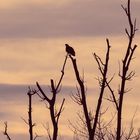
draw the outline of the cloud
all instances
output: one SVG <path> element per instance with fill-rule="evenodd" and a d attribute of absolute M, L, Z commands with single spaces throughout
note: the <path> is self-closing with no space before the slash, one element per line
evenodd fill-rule
<path fill-rule="evenodd" d="M 16 85 L 4 84 L 0 84 L 0 108 L 1 106 L 0 113 L 1 123 L 7 121 L 8 123 L 8 131 L 9 133 L 12 138 L 17 139 L 21 136 L 27 137 L 28 133 L 28 129 L 27 126 L 21 118 L 27 119 L 28 111 L 27 113 L 28 107 L 28 101 L 26 93 L 27 91 L 27 86 L 29 85 Z M 38 133 L 38 135 L 42 135 L 43 137 L 40 139 L 43 140 L 45 139 L 45 132 L 46 132 L 42 124 L 45 124 L 46 122 L 50 122 L 49 112 L 46 108 L 45 103 L 40 102 L 40 99 L 35 97 L 33 97 L 33 121 L 37 124 L 34 131 Z M 73 109 L 73 105 L 72 100 L 70 102 L 66 101 L 65 106 L 66 112 L 64 109 L 63 113 L 64 113 L 61 121 L 62 125 L 60 125 L 60 130 L 62 135 L 64 134 L 63 138 L 66 135 L 70 136 L 71 133 L 69 134 L 70 131 L 67 125 L 67 117 L 69 117 L 71 116 L 71 118 L 75 116 L 74 115 L 73 113 L 68 116 L 67 115 L 67 113 L 69 113 L 70 109 L 72 113 L 74 110 L 72 111 L 71 109 Z M 56 108 L 59 108 L 62 100 L 64 97 L 68 99 L 69 98 L 70 100 L 70 95 L 73 90 L 73 92 L 75 91 L 75 87 L 65 86 L 62 89 L 61 93 L 59 93 L 59 97 L 57 99 L 57 103 Z M 44 90 L 48 95 L 50 94 L 50 90 L 47 85 L 42 85 L 42 87 Z M 0 130 L 2 130 L 3 132 L 4 126 L 0 128 Z M 63 130 L 67 128 L 67 131 L 63 131 Z M 35 85 L 30 85 L 33 87 L 35 87 Z M 3 137 L 1 133 L 0 132 L 0 136 Z M 38 115 L 38 114 L 42 114 L 43 115 Z"/>
<path fill-rule="evenodd" d="M 2 20 L 0 22 L 0 37 L 3 38 L 30 38 L 28 37 L 35 38 L 47 37 L 48 38 L 53 37 L 84 36 L 111 35 L 115 34 L 116 35 L 122 33 L 123 27 L 126 22 L 126 18 L 120 6 L 121 3 L 118 1 L 114 1 L 102 2 L 93 0 L 83 1 L 79 0 L 77 1 L 73 1 L 67 4 L 61 6 L 57 6 L 51 5 L 47 6 L 47 4 L 41 5 L 35 5 L 34 3 L 30 4 L 23 4 L 18 7 L 1 10 L 0 16 Z M 134 12 L 135 12 L 135 16 L 139 18 L 139 12 L 138 8 L 140 4 L 138 1 L 132 3 L 135 7 Z"/>
<path fill-rule="evenodd" d="M 22 120 L 21 117 L 27 118 L 28 99 L 26 94 L 28 85 L 20 85 L 14 84 L 16 85 L 6 84 L 0 84 L 0 105 L 1 109 L 0 110 L 0 114 L 1 122 L 8 121 L 9 131 L 10 134 L 18 140 L 19 136 L 23 135 L 27 138 L 27 127 Z M 75 86 L 67 86 L 63 85 L 62 88 L 61 93 L 60 91 L 59 96 L 57 99 L 57 104 L 56 108 L 60 107 L 61 102 L 63 98 L 66 98 L 65 107 L 65 109 L 60 119 L 60 130 L 61 134 L 64 138 L 68 136 L 70 138 L 72 135 L 68 127 L 68 122 L 67 120 L 75 121 L 77 111 L 81 110 L 81 107 L 77 105 L 70 98 L 71 93 L 75 93 L 77 91 L 76 90 Z M 34 99 L 33 110 L 33 119 L 37 124 L 36 128 L 35 129 L 36 132 L 41 135 L 45 135 L 45 132 L 43 127 L 42 126 L 43 123 L 50 122 L 49 113 L 45 106 L 45 104 L 40 102 L 39 100 L 40 99 L 35 97 Z M 125 97 L 124 112 L 123 116 L 127 118 L 127 120 L 131 120 L 131 116 L 134 114 L 127 116 L 126 115 L 129 110 L 129 114 L 134 112 L 134 108 L 139 104 L 139 100 L 134 100 L 139 98 L 138 90 L 137 93 L 132 94 L 128 94 L 126 99 L 126 97 Z M 96 107 L 96 103 L 98 99 L 99 93 L 98 94 L 98 89 L 89 87 L 87 93 L 87 99 L 89 108 L 94 112 L 94 111 Z M 48 86 L 49 85 L 44 85 L 40 83 L 42 87 L 47 94 L 48 95 L 50 94 L 50 90 Z M 110 106 L 109 110 L 110 108 L 108 115 L 113 107 L 114 106 L 111 107 L 109 101 L 108 103 L 105 99 L 104 101 L 104 105 L 102 106 Z M 35 85 L 31 85 L 32 87 L 36 87 Z M 139 111 L 138 109 L 137 115 L 139 115 Z M 63 131 L 66 129 L 68 131 Z M 38 114 L 42 114 L 43 115 L 38 115 Z M 133 97 L 133 102 L 132 100 Z"/>
<path fill-rule="evenodd" d="M 18 129 L 21 128 L 25 129 L 24 123 L 20 117 L 23 116 L 27 117 L 28 99 L 26 94 L 29 86 L 35 87 L 35 82 L 39 81 L 46 93 L 50 94 L 48 86 L 50 82 L 50 78 L 54 78 L 56 82 L 57 82 L 61 73 L 61 68 L 65 55 L 65 51 L 64 44 L 67 43 L 73 46 L 75 48 L 77 61 L 80 73 L 83 74 L 84 71 L 85 84 L 87 85 L 88 103 L 89 107 L 94 111 L 96 107 L 95 103 L 97 102 L 99 94 L 98 82 L 94 79 L 99 75 L 97 65 L 92 56 L 92 52 L 95 52 L 103 58 L 106 50 L 105 36 L 109 36 L 112 48 L 111 49 L 111 53 L 109 77 L 111 77 L 114 73 L 118 74 L 118 60 L 121 60 L 126 46 L 125 39 L 121 36 L 114 38 L 114 35 L 124 34 L 124 29 L 127 24 L 126 17 L 120 6 L 121 2 L 109 0 L 107 2 L 92 0 L 73 0 L 69 1 L 65 0 L 60 4 L 55 0 L 51 0 L 47 3 L 38 1 L 29 1 L 31 2 L 13 0 L 1 8 L 0 16 L 2 20 L 0 22 L 0 53 L 1 51 L 0 60 L 0 66 L 1 64 L 0 72 L 1 82 L 6 84 L 0 84 L 0 115 L 1 121 L 7 121 L 13 125 L 8 126 L 11 130 L 13 138 L 19 139 L 21 136 L 24 140 L 27 139 L 27 135 L 21 133 L 22 129 L 15 134 Z M 57 107 L 59 107 L 61 102 L 64 97 L 67 99 L 62 117 L 60 121 L 62 133 L 64 139 L 73 139 L 67 134 L 63 134 L 63 133 L 66 128 L 68 119 L 75 119 L 76 111 L 81 110 L 70 98 L 70 94 L 76 92 L 75 84 L 76 86 L 75 76 L 69 60 L 66 66 L 66 71 L 62 85 L 62 89 L 58 98 Z M 135 89 L 132 90 L 133 94 L 129 94 L 125 96 L 126 101 L 124 107 L 124 112 L 128 120 L 131 116 L 127 116 L 129 110 L 130 114 L 130 106 L 133 110 L 139 103 L 139 77 L 137 77 L 127 86 L 130 87 L 135 86 Z M 48 121 L 49 116 L 45 105 L 40 103 L 39 99 L 35 97 L 34 110 L 33 108 L 34 117 L 34 121 L 41 125 L 40 123 Z M 138 27 L 139 25 L 139 10 L 140 4 L 139 0 L 134 0 L 132 5 L 133 15 L 138 18 Z M 136 58 L 133 62 L 132 66 L 132 70 L 136 68 L 137 75 L 139 75 L 139 61 L 140 49 L 138 49 L 136 53 Z M 114 78 L 114 85 L 116 92 L 118 89 L 118 84 Z M 105 106 L 108 106 L 108 102 L 104 101 Z M 39 132 L 39 134 L 45 134 L 45 132 Z M 139 35 L 137 39 L 139 45 Z M 126 2 L 122 1 L 123 5 Z M 37 115 L 39 114 L 45 114 L 43 115 Z"/>
<path fill-rule="evenodd" d="M 28 101 L 26 93 L 27 93 L 27 86 L 29 85 L 18 85 L 4 84 L 0 84 L 0 112 L 1 124 L 3 127 L 0 128 L 1 132 L 2 131 L 4 130 L 4 125 L 1 123 L 7 121 L 8 123 L 8 131 L 11 137 L 17 140 L 19 137 L 20 136 L 24 136 L 24 138 L 23 139 L 28 136 L 28 128 L 27 126 L 21 118 L 27 119 L 28 111 L 27 113 L 28 107 Z M 43 137 L 40 139 L 43 140 L 45 139 L 45 129 L 42 124 L 50 121 L 49 117 L 48 113 L 49 114 L 48 110 L 46 108 L 45 103 L 40 102 L 40 99 L 35 96 L 33 102 L 33 120 L 37 125 L 34 131 L 38 133 L 38 135 L 42 135 Z M 67 96 L 68 98 L 69 94 L 69 91 L 73 90 L 75 88 L 71 87 L 64 87 L 63 92 L 65 92 L 65 97 Z M 55 107 L 59 107 L 63 98 L 62 94 L 59 94 L 60 96 L 61 97 L 57 99 L 57 106 Z M 50 89 L 46 86 L 43 85 L 42 87 L 48 95 L 49 93 L 50 95 Z M 0 133 L 1 138 L 4 136 Z M 32 85 L 30 86 L 35 87 L 35 85 Z M 68 121 L 66 120 L 67 121 L 63 122 L 64 124 Z M 38 115 L 38 114 L 42 114 L 43 115 Z M 49 91 L 48 93 L 46 92 Z"/>
<path fill-rule="evenodd" d="M 62 65 L 64 61 L 66 53 L 64 44 L 67 43 L 71 45 L 75 49 L 76 53 L 77 62 L 81 73 L 85 72 L 85 78 L 87 85 L 92 87 L 93 79 L 99 75 L 98 68 L 96 63 L 92 55 L 92 53 L 96 52 L 98 54 L 103 58 L 104 58 L 106 50 L 106 44 L 105 37 L 72 37 L 74 38 L 67 37 L 69 38 L 47 39 L 6 39 L 0 40 L 0 53 L 1 51 L 0 60 L 0 64 L 1 66 L 0 71 L 1 83 L 22 84 L 33 84 L 38 81 L 48 84 L 51 78 L 58 80 L 61 73 Z M 112 47 L 111 49 L 110 70 L 110 74 L 114 73 L 118 73 L 118 61 L 121 61 L 125 52 L 127 44 L 127 39 L 124 33 L 124 36 L 120 36 L 116 37 L 109 36 L 110 42 Z M 76 84 L 75 78 L 70 60 L 68 59 L 66 67 L 66 72 L 64 78 L 64 83 L 67 85 Z M 133 62 L 132 68 L 136 69 L 137 74 L 139 75 L 139 59 L 138 61 L 140 51 L 138 47 L 135 56 L 136 58 Z M 137 36 L 136 43 L 139 44 L 139 36 Z M 122 53 L 118 53 L 121 48 Z"/>
<path fill-rule="evenodd" d="M 0 51 L 2 52 L 0 56 L 0 61 L 1 67 L 0 72 L 1 82 L 6 83 L 32 83 L 32 84 L 37 80 L 39 80 L 45 82 L 49 82 L 50 78 L 58 79 L 61 73 L 62 64 L 63 64 L 66 55 L 65 48 L 64 44 L 67 42 L 75 48 L 76 54 L 78 58 L 78 63 L 82 64 L 80 68 L 80 70 L 82 69 L 91 70 L 93 65 L 92 52 L 93 49 L 97 48 L 97 46 L 92 44 L 96 44 L 96 41 L 102 42 L 99 40 L 92 38 L 87 39 L 81 38 L 64 38 L 66 39 L 61 38 L 62 39 L 22 39 L 24 40 L 12 39 L 0 40 Z M 74 80 L 71 80 L 75 77 L 74 76 L 70 76 L 72 72 L 71 64 L 68 59 L 68 62 L 66 66 L 66 70 L 67 72 L 65 76 L 69 83 Z M 104 51 L 98 46 L 98 50 L 100 48 L 100 51 Z M 81 53 L 84 52 L 86 53 Z"/>

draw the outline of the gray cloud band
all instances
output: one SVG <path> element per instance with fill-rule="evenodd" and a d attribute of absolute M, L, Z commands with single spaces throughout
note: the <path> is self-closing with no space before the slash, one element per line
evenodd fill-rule
<path fill-rule="evenodd" d="M 32 5 L 23 5 L 22 7 L 18 7 L 13 9 L 1 10 L 0 15 L 1 19 L 0 24 L 0 38 L 27 38 L 32 37 L 30 38 L 55 37 L 79 36 L 89 36 L 112 35 L 117 35 L 121 34 L 124 30 L 124 26 L 126 22 L 126 18 L 122 9 L 120 5 L 121 5 L 120 1 L 115 1 L 108 0 L 107 2 L 97 1 L 92 0 L 84 1 L 77 0 L 76 2 L 73 2 L 68 5 L 55 7 L 47 7 L 47 5 L 42 6 Z M 134 14 L 138 21 L 140 21 L 139 12 L 140 2 L 134 1 L 132 6 Z"/>

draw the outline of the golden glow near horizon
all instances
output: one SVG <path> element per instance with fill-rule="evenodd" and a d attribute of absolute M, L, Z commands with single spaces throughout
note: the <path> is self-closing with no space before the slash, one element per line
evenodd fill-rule
<path fill-rule="evenodd" d="M 0 70 L 1 83 L 18 84 L 24 84 L 29 83 L 34 84 L 33 82 L 37 80 L 41 80 L 43 82 L 49 82 L 49 80 L 46 80 L 46 77 L 50 78 L 52 77 L 58 79 L 61 72 L 61 66 L 64 60 L 66 54 L 65 49 L 65 43 L 68 43 L 74 47 L 76 52 L 76 55 L 80 70 L 85 72 L 85 76 L 91 78 L 89 79 L 93 79 L 98 75 L 98 70 L 97 65 L 92 55 L 94 52 L 98 54 L 103 58 L 106 51 L 106 42 L 105 37 L 99 37 L 101 38 L 96 37 L 90 38 L 79 38 L 73 39 L 75 38 L 44 39 L 19 39 L 21 40 L 15 39 L 8 40 L 6 39 L 0 40 L 0 52 L 3 52 L 0 56 L 1 69 Z M 124 44 L 121 41 L 123 37 L 111 37 L 110 41 L 111 47 L 112 45 L 111 52 L 111 60 L 110 64 L 111 68 L 110 72 L 114 72 L 117 73 L 119 69 L 118 68 L 118 63 L 123 57 L 127 43 L 127 39 L 124 38 Z M 67 71 L 66 72 L 66 82 L 71 83 L 73 80 L 70 75 L 74 73 L 71 68 L 71 64 L 68 60 L 68 64 L 66 66 Z M 139 68 L 138 70 L 139 61 L 137 58 L 140 53 L 140 49 L 138 47 L 135 56 L 136 54 L 136 59 L 133 61 L 132 66 L 134 66 L 139 75 Z M 136 38 L 139 44 L 139 40 L 138 37 Z M 122 53 L 117 53 L 121 50 Z M 56 48 L 56 50 L 53 49 Z"/>
<path fill-rule="evenodd" d="M 57 0 L 40 0 L 42 1 L 38 0 L 29 0 L 31 1 L 25 0 L 19 0 L 21 1 L 17 0 L 2 0 L 0 6 L 1 9 L 16 8 L 17 8 L 23 5 L 37 5 L 44 6 L 44 5 L 48 6 L 52 5 L 50 6 L 62 6 L 70 3 L 75 0 L 62 0 L 58 2 Z"/>
<path fill-rule="evenodd" d="M 16 40 L 12 39 L 8 41 L 4 39 L 0 41 L 0 52 L 3 52 L 0 56 L 1 69 L 0 70 L 0 83 L 10 84 L 14 84 L 16 85 L 21 84 L 34 85 L 37 80 L 42 84 L 48 85 L 50 81 L 50 78 L 54 78 L 57 81 L 60 75 L 61 71 L 62 64 L 64 60 L 65 55 L 65 48 L 64 43 L 66 42 L 70 44 L 75 48 L 77 60 L 81 74 L 84 70 L 85 83 L 89 89 L 88 102 L 89 106 L 94 110 L 93 103 L 95 104 L 97 102 L 96 98 L 92 99 L 93 95 L 98 98 L 98 92 L 96 91 L 96 87 L 98 90 L 98 83 L 95 79 L 99 74 L 98 70 L 97 65 L 92 55 L 93 52 L 95 52 L 103 58 L 106 50 L 106 41 L 104 37 L 96 37 L 90 38 L 73 38 L 69 39 L 65 38 L 60 39 L 32 39 Z M 124 105 L 124 123 L 127 127 L 127 123 L 131 120 L 135 109 L 139 103 L 139 97 L 138 93 L 139 85 L 139 79 L 140 71 L 138 66 L 139 64 L 139 59 L 140 49 L 138 48 L 135 54 L 136 58 L 132 64 L 132 68 L 135 69 L 138 76 L 133 78 L 133 82 L 130 82 L 129 88 L 134 86 L 136 88 L 132 90 L 132 94 L 128 94 L 126 97 L 127 99 Z M 111 37 L 110 42 L 111 46 L 110 67 L 109 78 L 115 73 L 116 77 L 118 73 L 118 61 L 121 61 L 127 45 L 125 38 L 123 44 L 121 41 L 123 37 Z M 49 121 L 49 117 L 47 109 L 42 110 L 42 105 L 36 104 L 34 107 L 34 120 L 40 125 L 36 128 L 39 134 L 45 135 L 45 130 L 41 123 Z M 75 105 L 71 99 L 67 96 L 68 102 L 66 108 L 62 117 L 60 129 L 61 135 L 65 135 L 72 136 L 72 132 L 70 130 L 68 125 L 67 120 L 72 119 L 71 115 L 76 116 L 76 110 L 68 117 L 67 115 L 70 110 L 72 111 L 73 105 Z M 17 132 L 20 136 L 21 133 L 26 134 L 27 128 L 23 121 L 19 119 L 17 122 L 13 119 L 8 119 L 11 129 L 8 130 L 13 134 Z M 75 87 L 76 83 L 74 74 L 71 66 L 71 62 L 68 60 L 66 67 L 66 70 L 63 82 L 63 86 L 71 86 Z M 5 109 L 5 111 L 13 114 L 17 112 L 16 117 L 20 118 L 22 114 L 22 110 L 24 112 L 22 118 L 24 115 L 27 119 L 27 105 L 16 106 L 16 104 L 10 108 Z M 113 82 L 115 88 L 117 91 L 118 85 L 117 80 L 115 77 Z M 138 116 L 136 116 L 135 121 L 136 126 L 139 127 Z M 138 113 L 140 116 L 140 112 L 138 108 L 137 115 Z M 37 114 L 43 114 L 44 113 L 41 117 Z M 128 104 L 128 100 L 132 101 Z M 105 107 L 107 104 L 109 103 L 105 102 Z M 126 115 L 129 111 L 129 116 Z M 137 36 L 137 42 L 139 39 Z M 69 92 L 71 94 L 71 88 Z M 66 129 L 68 131 L 62 131 Z M 66 41 L 69 40 L 69 42 Z"/>

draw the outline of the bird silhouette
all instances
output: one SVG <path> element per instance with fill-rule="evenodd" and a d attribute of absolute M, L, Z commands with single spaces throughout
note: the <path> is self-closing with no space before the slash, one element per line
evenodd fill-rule
<path fill-rule="evenodd" d="M 73 48 L 67 44 L 65 44 L 66 48 L 66 52 L 70 55 L 75 56 L 75 52 Z"/>

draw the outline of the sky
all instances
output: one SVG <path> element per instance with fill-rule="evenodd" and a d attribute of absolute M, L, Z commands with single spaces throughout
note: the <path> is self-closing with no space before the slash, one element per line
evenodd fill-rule
<path fill-rule="evenodd" d="M 37 80 L 46 89 L 47 95 L 49 91 L 48 85 L 50 84 L 50 79 L 53 79 L 57 82 L 60 76 L 63 62 L 66 56 L 65 45 L 67 43 L 75 49 L 77 62 L 81 75 L 84 73 L 85 81 L 88 91 L 87 99 L 89 107 L 95 112 L 99 88 L 97 78 L 100 74 L 96 63 L 93 57 L 92 53 L 96 52 L 98 54 L 104 59 L 106 48 L 106 38 L 110 39 L 111 49 L 109 71 L 108 78 L 115 74 L 115 76 L 112 85 L 116 92 L 118 88 L 118 78 L 119 64 L 124 56 L 128 41 L 124 30 L 128 25 L 125 13 L 121 8 L 121 4 L 125 5 L 127 0 L 108 0 L 104 1 L 96 0 L 62 0 L 58 2 L 57 0 L 19 0 L 0 0 L 0 11 L 0 74 L 0 129 L 1 131 L 0 136 L 2 140 L 6 140 L 2 133 L 4 129 L 3 122 L 7 121 L 9 134 L 11 135 L 12 139 L 17 140 L 19 139 L 24 140 L 28 138 L 28 129 L 22 118 L 27 118 L 28 100 L 27 96 L 28 86 L 36 88 L 35 84 Z M 66 97 L 65 109 L 60 120 L 60 134 L 62 139 L 73 140 L 73 134 L 69 128 L 68 120 L 75 121 L 77 111 L 82 110 L 70 98 L 71 93 L 76 92 L 75 88 L 77 84 L 75 78 L 70 60 L 67 61 L 64 78 L 62 82 L 62 90 L 58 98 L 57 105 L 58 108 L 63 98 Z M 140 42 L 140 33 L 138 30 L 133 44 L 139 45 L 135 53 L 135 57 L 130 68 L 136 72 L 136 75 L 131 82 L 128 83 L 128 87 L 133 89 L 125 97 L 123 113 L 123 122 L 125 127 L 131 119 L 137 107 L 137 114 L 135 118 L 135 124 L 137 129 L 140 126 L 139 89 L 140 70 L 139 65 L 140 50 L 139 46 Z M 41 140 L 45 140 L 46 132 L 42 124 L 50 122 L 49 115 L 44 103 L 40 102 L 39 98 L 35 96 L 33 112 L 34 114 L 34 120 L 37 125 L 35 129 L 36 133 L 42 136 Z M 137 19 L 137 27 L 140 28 L 140 0 L 131 0 L 132 4 L 132 17 Z M 104 106 L 112 105 L 104 100 Z M 74 106 L 76 110 L 72 110 Z"/>

